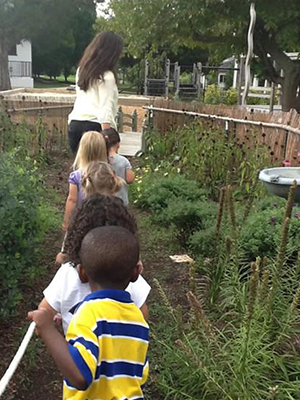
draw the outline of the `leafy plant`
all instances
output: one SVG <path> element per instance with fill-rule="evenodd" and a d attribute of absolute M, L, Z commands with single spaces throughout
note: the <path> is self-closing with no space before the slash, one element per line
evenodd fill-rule
<path fill-rule="evenodd" d="M 196 119 L 194 122 L 186 126 L 171 133 L 165 134 L 152 131 L 147 135 L 148 151 L 149 162 L 151 169 L 156 170 L 161 169 L 166 170 L 170 173 L 179 173 L 184 175 L 188 178 L 199 182 L 203 188 L 207 188 L 215 200 L 217 198 L 219 187 L 226 181 L 234 186 L 235 191 L 235 195 L 242 196 L 249 193 L 256 182 L 259 171 L 265 166 L 269 157 L 269 150 L 265 147 L 258 144 L 256 136 L 249 130 L 244 143 L 240 143 L 236 136 L 228 137 L 224 131 L 213 129 L 209 120 L 201 121 Z"/>
<path fill-rule="evenodd" d="M 168 202 L 168 206 L 160 212 L 156 214 L 155 219 L 159 222 L 166 226 L 173 225 L 176 227 L 177 237 L 179 238 L 182 245 L 186 245 L 191 234 L 198 229 L 204 230 L 207 226 L 211 225 L 215 218 L 217 211 L 217 207 L 215 203 L 211 202 L 203 202 L 180 199 L 172 199 Z"/>
<path fill-rule="evenodd" d="M 187 201 L 197 201 L 207 198 L 207 190 L 201 188 L 199 184 L 195 181 L 186 179 L 186 178 L 180 175 L 165 176 L 160 174 L 158 169 L 151 174 L 147 174 L 143 175 L 138 179 L 136 184 L 131 191 L 135 203 L 139 208 L 144 208 L 158 212 L 167 207 L 170 201 L 182 201 L 183 199 Z"/>
<path fill-rule="evenodd" d="M 158 339 L 163 367 L 158 377 L 158 384 L 167 399 L 237 400 L 298 399 L 300 394 L 299 379 L 300 361 L 299 357 L 300 317 L 297 307 L 300 299 L 300 287 L 299 283 L 300 263 L 299 252 L 297 261 L 287 267 L 285 259 L 289 245 L 289 227 L 290 211 L 293 198 L 291 193 L 285 213 L 281 208 L 282 219 L 286 216 L 283 223 L 275 261 L 268 264 L 258 257 L 248 270 L 247 275 L 241 275 L 240 271 L 242 254 L 238 244 L 238 236 L 228 237 L 218 241 L 206 270 L 211 272 L 207 284 L 210 288 L 217 282 L 219 295 L 214 297 L 207 295 L 203 296 L 203 287 L 195 288 L 196 295 L 191 291 L 187 295 L 191 310 L 187 318 L 183 320 L 176 312 L 159 282 L 155 282 L 165 310 L 165 328 L 160 327 Z M 198 280 L 197 271 L 194 270 L 194 283 Z"/>
<path fill-rule="evenodd" d="M 0 271 L 1 280 L 0 284 L 1 290 L 1 307 L 0 311 L 3 316 L 7 316 L 14 311 L 16 305 L 22 297 L 19 286 L 21 281 L 25 281 L 30 270 L 32 275 L 32 263 L 37 260 L 38 252 L 38 244 L 44 237 L 47 230 L 56 225 L 57 227 L 56 210 L 49 205 L 42 205 L 42 201 L 46 201 L 43 195 L 44 190 L 42 184 L 41 176 L 37 169 L 36 163 L 29 158 L 26 158 L 21 161 L 17 150 L 2 155 L 1 163 L 1 193 L 0 198 L 1 202 L 0 207 L 1 229 L 1 248 Z"/>

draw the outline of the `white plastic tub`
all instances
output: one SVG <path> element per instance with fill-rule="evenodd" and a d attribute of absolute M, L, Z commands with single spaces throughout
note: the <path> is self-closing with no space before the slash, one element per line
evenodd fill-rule
<path fill-rule="evenodd" d="M 270 193 L 288 199 L 289 188 L 296 179 L 297 185 L 295 196 L 295 203 L 300 203 L 300 167 L 281 167 L 279 168 L 272 168 L 266 169 L 261 171 L 259 175 L 259 179 L 263 182 L 265 186 Z"/>

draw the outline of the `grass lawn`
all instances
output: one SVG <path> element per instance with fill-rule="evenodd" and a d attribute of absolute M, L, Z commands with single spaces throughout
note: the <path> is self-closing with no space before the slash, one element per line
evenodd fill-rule
<path fill-rule="evenodd" d="M 58 76 L 55 80 L 49 78 L 51 77 L 44 75 L 43 75 L 39 77 L 41 78 L 36 78 L 34 81 L 34 87 L 37 88 L 43 89 L 52 88 L 67 87 L 71 85 L 75 84 L 75 75 L 70 75 L 68 78 L 68 83 L 65 82 L 65 79 L 63 75 Z M 123 94 L 136 94 L 137 92 L 137 87 L 133 87 L 128 83 L 124 84 L 119 84 L 119 92 Z"/>

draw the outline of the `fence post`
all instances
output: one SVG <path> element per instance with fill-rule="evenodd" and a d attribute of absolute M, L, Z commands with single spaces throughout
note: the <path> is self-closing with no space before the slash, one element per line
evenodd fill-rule
<path fill-rule="evenodd" d="M 121 105 L 118 110 L 118 130 L 119 132 L 123 132 L 123 113 Z"/>
<path fill-rule="evenodd" d="M 238 92 L 237 101 L 237 105 L 241 105 L 242 97 L 242 86 L 244 70 L 244 60 L 245 58 L 242 54 L 240 57 L 239 71 L 238 78 Z"/>
<path fill-rule="evenodd" d="M 197 93 L 197 97 L 199 100 L 201 96 L 202 98 L 202 85 L 201 81 L 202 67 L 202 63 L 200 62 L 198 62 L 196 66 L 196 77 Z"/>
<path fill-rule="evenodd" d="M 132 115 L 132 130 L 133 132 L 137 132 L 137 119 L 138 115 L 137 114 L 137 110 L 135 109 Z"/>
<path fill-rule="evenodd" d="M 170 71 L 170 60 L 168 59 L 166 60 L 165 71 L 165 96 L 168 97 L 169 93 L 169 87 Z"/>
<path fill-rule="evenodd" d="M 148 96 L 148 82 L 149 66 L 149 62 L 147 58 L 145 61 L 145 72 L 144 89 L 144 95 Z"/>
<path fill-rule="evenodd" d="M 179 67 L 178 63 L 179 62 L 175 63 L 176 70 L 175 81 L 175 95 L 179 95 L 180 89 L 180 65 Z"/>

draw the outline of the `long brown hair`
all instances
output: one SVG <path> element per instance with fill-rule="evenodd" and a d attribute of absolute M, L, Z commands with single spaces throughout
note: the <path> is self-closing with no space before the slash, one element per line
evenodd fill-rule
<path fill-rule="evenodd" d="M 116 33 L 110 31 L 106 31 L 98 34 L 92 41 L 85 50 L 83 55 L 79 63 L 79 68 L 78 85 L 82 90 L 86 91 L 99 79 L 103 80 L 104 73 L 108 71 L 112 71 L 117 82 L 116 66 L 120 57 L 123 47 L 123 39 Z"/>

